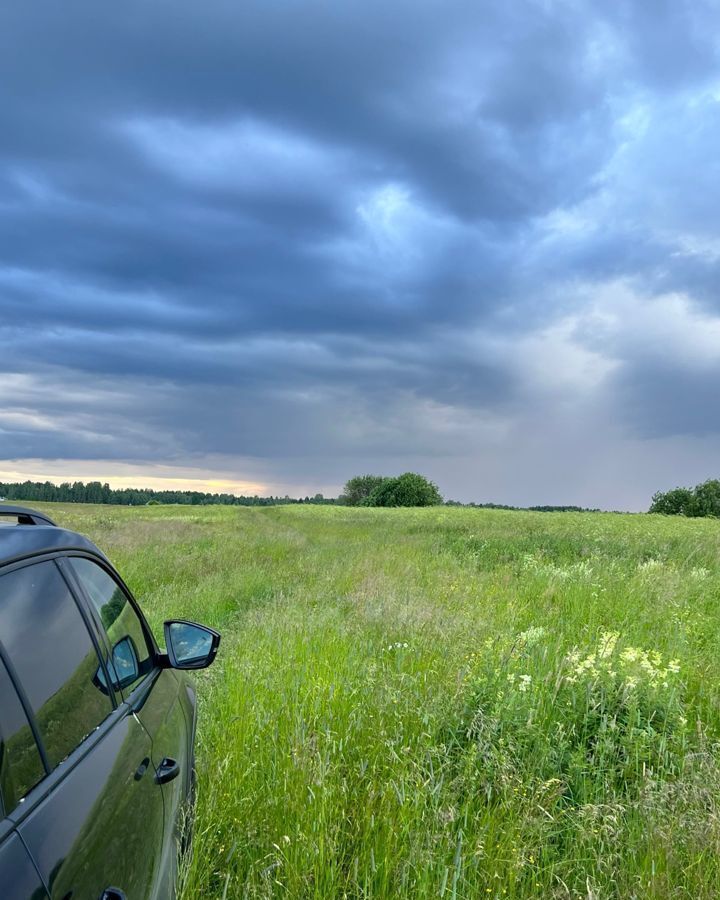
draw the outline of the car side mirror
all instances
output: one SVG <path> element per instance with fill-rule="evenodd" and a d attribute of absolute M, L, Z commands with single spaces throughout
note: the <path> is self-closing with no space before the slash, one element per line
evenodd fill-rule
<path fill-rule="evenodd" d="M 164 631 L 169 663 L 171 667 L 179 669 L 200 669 L 208 667 L 214 660 L 220 643 L 220 634 L 212 629 L 201 625 L 183 620 L 172 620 L 164 622 Z"/>

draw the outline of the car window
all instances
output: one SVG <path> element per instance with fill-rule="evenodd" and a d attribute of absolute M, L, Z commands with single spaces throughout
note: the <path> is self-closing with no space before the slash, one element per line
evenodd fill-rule
<path fill-rule="evenodd" d="M 98 681 L 99 659 L 87 628 L 76 603 L 55 563 L 47 561 L 25 567 L 0 577 L 0 640 L 18 676 L 36 720 L 50 765 L 56 766 L 95 729 L 113 709 L 107 692 Z"/>
<path fill-rule="evenodd" d="M 9 814 L 34 785 L 44 777 L 45 771 L 36 742 L 25 713 L 5 665 L 0 660 L 0 793 L 5 814 Z"/>
<path fill-rule="evenodd" d="M 152 651 L 149 645 L 140 619 L 124 591 L 104 568 L 88 558 L 73 557 L 70 561 L 78 577 L 98 612 L 112 648 L 112 661 L 115 671 L 116 686 L 121 688 L 125 694 L 133 690 L 152 667 Z"/>

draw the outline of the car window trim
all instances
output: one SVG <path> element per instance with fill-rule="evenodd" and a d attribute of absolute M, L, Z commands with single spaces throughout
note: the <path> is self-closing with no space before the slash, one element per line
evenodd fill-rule
<path fill-rule="evenodd" d="M 162 672 L 162 670 L 159 666 L 155 665 L 150 671 L 136 686 L 130 694 L 126 697 L 125 701 L 135 713 L 140 711 L 148 698 L 152 689 Z"/>
<path fill-rule="evenodd" d="M 7 817 L 2 817 L 0 820 L 0 847 L 7 836 L 15 830 L 15 824 Z"/>
<path fill-rule="evenodd" d="M 97 615 L 92 601 L 85 590 L 72 565 L 66 565 L 65 562 L 69 557 L 68 553 L 64 553 L 55 560 L 68 586 L 75 597 L 78 604 L 83 610 L 86 624 L 97 646 L 98 654 L 101 658 L 101 664 L 106 680 L 106 684 L 114 709 L 122 703 L 124 699 L 120 690 L 114 687 L 114 678 L 110 672 L 109 666 L 112 650 L 108 643 L 106 633 Z"/>
<path fill-rule="evenodd" d="M 0 642 L 0 658 L 6 669 L 11 683 L 22 707 L 34 738 L 45 773 L 45 779 L 51 773 L 52 769 L 36 719 L 27 695 L 16 670 L 1 640 Z"/>
<path fill-rule="evenodd" d="M 86 551 L 78 550 L 64 553 L 63 557 L 69 560 L 74 580 L 78 583 L 78 590 L 82 591 L 83 598 L 96 625 L 99 629 L 108 652 L 112 653 L 109 637 L 93 601 L 89 596 L 88 592 L 77 573 L 72 567 L 71 559 L 76 558 L 85 558 L 99 566 L 116 584 L 120 588 L 138 619 L 149 652 L 152 665 L 150 669 L 127 695 L 121 691 L 122 699 L 127 702 L 132 699 L 142 686 L 153 684 L 157 673 L 161 667 L 159 662 L 160 652 L 153 633 L 129 588 L 108 561 Z"/>
<path fill-rule="evenodd" d="M 88 605 L 86 597 L 77 588 L 72 579 L 73 573 L 68 573 L 62 563 L 64 556 L 59 556 L 54 559 L 55 564 L 68 588 L 81 615 L 94 647 L 108 686 L 108 694 L 113 711 L 120 705 L 113 689 L 109 689 L 112 682 L 107 664 L 101 649 L 100 639 L 95 628 L 95 623 L 91 618 L 91 609 Z"/>

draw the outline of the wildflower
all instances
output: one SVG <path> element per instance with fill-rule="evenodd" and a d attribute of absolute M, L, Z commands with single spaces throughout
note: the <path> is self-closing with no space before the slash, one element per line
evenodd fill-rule
<path fill-rule="evenodd" d="M 600 648 L 597 655 L 602 659 L 606 659 L 613 655 L 619 636 L 619 632 L 605 632 L 601 633 Z"/>
<path fill-rule="evenodd" d="M 541 626 L 532 626 L 518 635 L 518 641 L 523 643 L 524 646 L 531 647 L 538 643 L 546 633 L 546 629 Z"/>
<path fill-rule="evenodd" d="M 646 572 L 663 566 L 663 563 L 659 560 L 651 558 L 643 562 L 639 563 L 637 567 L 639 571 Z"/>
<path fill-rule="evenodd" d="M 532 676 L 528 674 L 524 674 L 519 676 L 519 691 L 523 692 L 527 692 L 529 688 L 532 681 Z"/>

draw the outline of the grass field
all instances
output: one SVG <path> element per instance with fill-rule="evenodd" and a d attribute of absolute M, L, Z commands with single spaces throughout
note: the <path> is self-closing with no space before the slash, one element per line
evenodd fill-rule
<path fill-rule="evenodd" d="M 720 527 L 716 521 L 606 514 L 547 514 L 441 508 L 413 511 L 315 507 L 233 508 L 53 506 L 57 521 L 88 534 L 110 555 L 140 600 L 158 636 L 164 617 L 187 616 L 221 629 L 224 641 L 215 667 L 198 676 L 201 704 L 198 754 L 199 802 L 193 858 L 185 874 L 184 898 L 619 897 L 707 898 L 720 896 Z"/>

